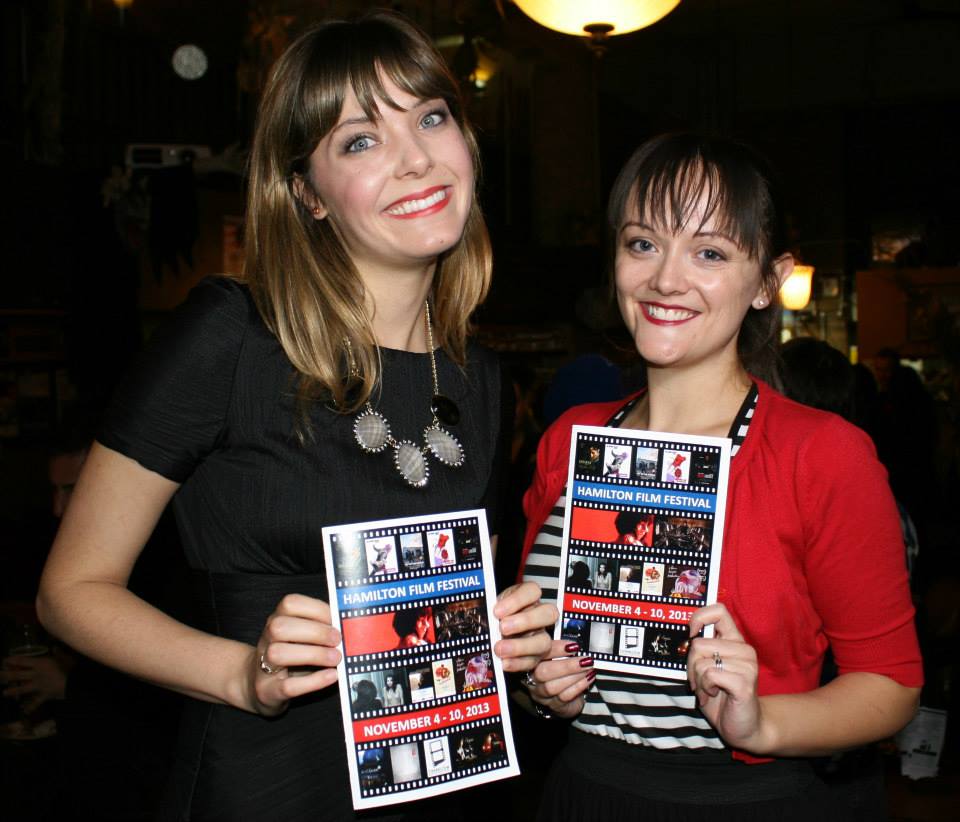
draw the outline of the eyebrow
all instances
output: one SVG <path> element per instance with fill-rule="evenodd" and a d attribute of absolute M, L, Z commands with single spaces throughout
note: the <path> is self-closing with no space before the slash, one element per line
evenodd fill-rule
<path fill-rule="evenodd" d="M 375 121 L 365 115 L 347 119 L 337 124 L 330 132 L 331 135 L 335 133 L 342 128 L 349 126 L 372 124 Z M 406 112 L 413 111 L 426 106 L 442 102 L 446 105 L 446 101 L 441 97 L 422 99 L 409 108 L 405 109 L 401 108 L 396 108 L 396 110 Z M 391 101 L 385 99 L 384 102 L 393 108 Z"/>
<path fill-rule="evenodd" d="M 739 244 L 728 234 L 718 231 L 714 231 L 706 232 L 698 231 L 693 235 L 696 237 L 706 237 L 708 238 L 713 237 L 725 240 L 739 247 Z"/>
<path fill-rule="evenodd" d="M 739 248 L 739 243 L 728 234 L 718 231 L 695 231 L 694 236 L 700 238 L 717 238 L 726 240 Z M 622 224 L 620 232 L 632 227 L 655 232 L 661 230 L 642 221 L 628 221 Z"/>
<path fill-rule="evenodd" d="M 656 231 L 657 229 L 650 225 L 640 221 L 629 221 L 622 224 L 620 231 L 624 230 L 631 227 L 639 228 L 651 231 Z"/>
<path fill-rule="evenodd" d="M 334 134 L 342 128 L 350 126 L 372 124 L 373 121 L 368 117 L 364 115 L 359 117 L 351 118 L 338 123 L 329 134 Z"/>

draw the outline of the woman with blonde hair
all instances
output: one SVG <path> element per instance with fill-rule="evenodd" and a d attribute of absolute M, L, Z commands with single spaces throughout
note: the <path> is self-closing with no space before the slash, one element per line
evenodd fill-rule
<path fill-rule="evenodd" d="M 353 818 L 336 689 L 339 636 L 330 623 L 321 534 L 324 525 L 486 506 L 495 523 L 501 416 L 500 378 L 496 359 L 467 340 L 469 316 L 488 290 L 491 264 L 488 238 L 476 198 L 477 146 L 464 116 L 455 80 L 425 35 L 400 17 L 380 12 L 354 22 L 326 23 L 301 35 L 277 62 L 263 96 L 251 156 L 243 276 L 203 282 L 154 341 L 132 380 L 119 393 L 91 452 L 48 562 L 37 603 L 49 629 L 87 655 L 188 696 L 168 816 L 180 819 Z M 197 573 L 202 625 L 187 628 L 127 592 L 126 579 L 159 514 L 172 498 L 189 563 Z M 541 628 L 555 616 L 532 584 L 505 592 L 496 606 L 505 638 L 496 647 L 508 671 L 530 668 L 549 643 Z"/>

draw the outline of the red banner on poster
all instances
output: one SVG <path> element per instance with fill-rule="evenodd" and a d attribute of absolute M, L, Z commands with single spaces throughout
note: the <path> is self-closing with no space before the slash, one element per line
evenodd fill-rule
<path fill-rule="evenodd" d="M 495 694 L 468 701 L 439 705 L 432 709 L 411 713 L 406 713 L 353 722 L 354 739 L 359 743 L 428 732 L 476 720 L 487 719 L 500 715 L 499 697 Z"/>
<path fill-rule="evenodd" d="M 696 609 L 669 603 L 603 598 L 567 592 L 564 598 L 564 611 L 588 614 L 592 616 L 606 616 L 623 618 L 652 620 L 677 624 L 686 624 Z"/>

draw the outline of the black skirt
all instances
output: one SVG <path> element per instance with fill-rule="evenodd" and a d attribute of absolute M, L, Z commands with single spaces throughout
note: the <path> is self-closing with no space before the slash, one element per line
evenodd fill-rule
<path fill-rule="evenodd" d="M 538 817 L 543 822 L 726 822 L 845 822 L 849 817 L 805 759 L 784 759 L 752 765 L 733 759 L 729 751 L 702 750 L 663 751 L 571 730 L 569 745 L 559 754 L 548 777 Z"/>

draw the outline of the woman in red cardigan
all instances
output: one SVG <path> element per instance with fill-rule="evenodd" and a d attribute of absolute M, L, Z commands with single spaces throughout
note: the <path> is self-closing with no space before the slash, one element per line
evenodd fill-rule
<path fill-rule="evenodd" d="M 596 672 L 576 642 L 558 641 L 526 682 L 540 712 L 573 720 L 572 739 L 553 767 L 540 813 L 543 819 L 744 820 L 843 819 L 843 811 L 813 774 L 808 759 L 895 734 L 914 715 L 922 677 L 896 508 L 868 437 L 838 417 L 790 402 L 765 383 L 774 373 L 779 286 L 792 270 L 793 258 L 785 251 L 773 178 L 759 158 L 738 143 L 692 135 L 667 135 L 640 146 L 615 182 L 608 216 L 615 249 L 614 283 L 621 314 L 648 371 L 648 389 L 622 402 L 581 406 L 570 410 L 543 435 L 534 482 L 524 501 L 528 517 L 524 577 L 542 584 L 545 602 L 556 594 L 571 425 L 592 424 L 732 438 L 733 449 L 718 602 L 694 613 L 690 636 L 713 624 L 714 636 L 689 642 L 687 683 Z M 820 670 L 826 648 L 831 647 L 840 675 L 821 687 Z"/>

